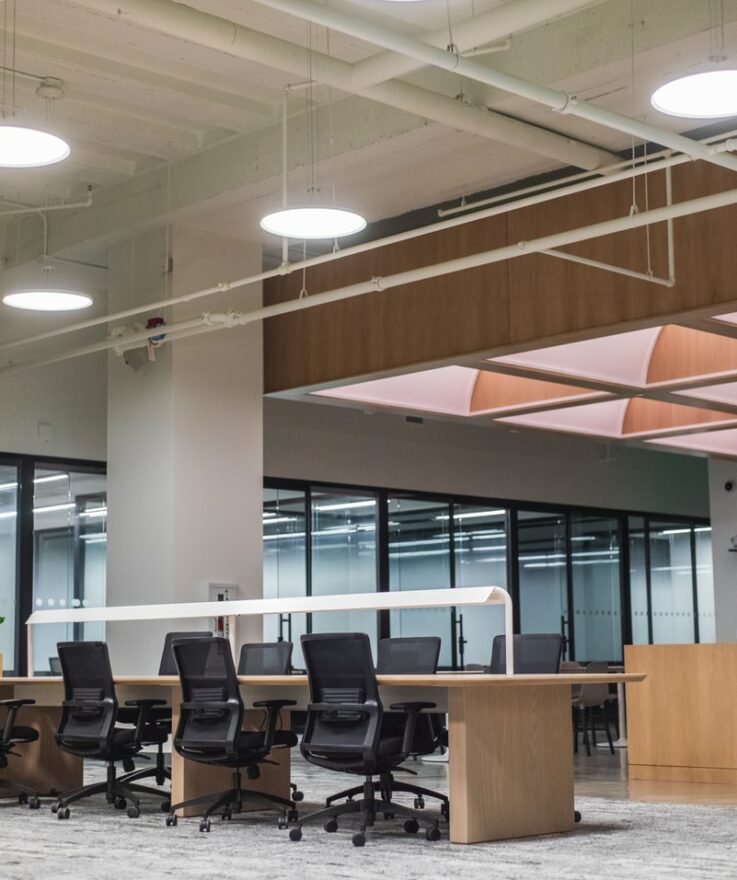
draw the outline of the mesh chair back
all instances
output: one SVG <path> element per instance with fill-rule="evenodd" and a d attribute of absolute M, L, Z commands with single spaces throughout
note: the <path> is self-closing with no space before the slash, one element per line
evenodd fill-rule
<path fill-rule="evenodd" d="M 161 676 L 173 676 L 178 674 L 176 663 L 172 646 L 173 640 L 182 640 L 194 638 L 203 638 L 210 637 L 212 633 L 199 631 L 197 632 L 171 632 L 166 634 L 158 674 Z"/>
<path fill-rule="evenodd" d="M 62 674 L 61 665 L 60 661 L 58 657 L 49 657 L 49 666 L 51 674 L 55 676 L 59 676 Z"/>
<path fill-rule="evenodd" d="M 280 642 L 244 644 L 241 649 L 238 667 L 238 674 L 255 676 L 284 675 L 288 674 L 290 669 L 293 646 L 291 642 L 283 641 Z"/>
<path fill-rule="evenodd" d="M 107 646 L 104 642 L 69 642 L 57 644 L 58 652 L 64 683 L 65 698 L 57 738 L 62 741 L 73 741 L 83 743 L 97 743 L 101 746 L 111 741 L 118 706 Z"/>
<path fill-rule="evenodd" d="M 219 637 L 199 637 L 172 641 L 172 646 L 179 674 L 183 697 L 179 723 L 175 737 L 176 749 L 210 750 L 214 752 L 234 753 L 242 724 L 244 709 L 229 641 Z"/>
<path fill-rule="evenodd" d="M 580 705 L 592 707 L 596 707 L 601 706 L 609 700 L 609 685 L 606 683 L 595 683 L 591 684 L 582 684 L 579 699 Z M 585 670 L 587 674 L 608 674 L 608 663 L 604 661 L 596 661 L 588 664 Z"/>
<path fill-rule="evenodd" d="M 378 651 L 377 673 L 386 675 L 399 674 L 436 674 L 442 639 L 438 637 L 408 637 L 406 638 L 388 638 L 379 640 Z"/>
<path fill-rule="evenodd" d="M 563 637 L 559 634 L 517 634 L 513 635 L 514 669 L 515 674 L 557 674 L 559 670 L 563 647 Z M 506 636 L 501 635 L 495 637 L 493 641 L 490 669 L 491 674 L 506 674 Z"/>
<path fill-rule="evenodd" d="M 302 747 L 303 752 L 318 751 L 324 753 L 353 751 L 365 753 L 376 752 L 383 714 L 368 635 L 361 633 L 327 633 L 300 636 L 310 688 L 310 702 Z M 323 707 L 330 703 L 330 708 L 315 708 L 316 704 Z"/>

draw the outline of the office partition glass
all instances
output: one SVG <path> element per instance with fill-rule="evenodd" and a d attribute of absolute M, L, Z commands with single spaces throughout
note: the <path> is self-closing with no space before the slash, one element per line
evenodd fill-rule
<path fill-rule="evenodd" d="M 651 595 L 653 643 L 689 643 L 695 640 L 694 591 L 692 545 L 692 526 L 680 522 L 652 521 L 650 525 Z"/>
<path fill-rule="evenodd" d="M 306 491 L 267 488 L 264 492 L 263 521 L 263 581 L 265 598 L 292 597 L 306 596 L 307 592 L 307 567 L 306 563 L 307 529 Z M 304 666 L 300 640 L 300 636 L 307 631 L 307 614 L 290 614 L 286 615 L 266 615 L 263 620 L 263 635 L 265 641 L 293 641 L 292 663 L 297 669 Z"/>
<path fill-rule="evenodd" d="M 560 632 L 568 639 L 570 635 L 568 597 L 567 540 L 566 515 L 562 512 L 520 510 L 517 515 L 519 602 L 521 632 L 553 633 Z"/>
<path fill-rule="evenodd" d="M 629 517 L 629 577 L 632 641 L 633 644 L 649 644 L 649 633 L 648 584 L 649 577 L 648 566 L 647 541 L 645 527 L 645 521 L 643 517 Z"/>
<path fill-rule="evenodd" d="M 618 518 L 576 513 L 571 515 L 571 570 L 574 614 L 574 645 L 575 659 L 580 662 L 601 661 L 619 661 L 623 660 L 622 637 L 620 551 L 620 527 Z"/>
<path fill-rule="evenodd" d="M 105 604 L 106 590 L 105 572 L 107 529 L 106 479 L 103 473 L 92 471 L 76 471 L 62 468 L 39 466 L 34 471 L 33 516 L 33 609 L 45 609 L 79 607 L 100 607 Z M 104 623 L 94 622 L 82 624 L 51 624 L 38 627 L 34 636 L 33 672 L 50 672 L 50 658 L 57 656 L 57 641 L 104 639 Z"/>
<path fill-rule="evenodd" d="M 449 503 L 397 495 L 387 499 L 388 524 L 389 588 L 393 591 L 442 588 L 452 587 L 451 572 L 450 520 L 451 508 Z M 434 635 L 441 638 L 440 666 L 448 667 L 453 664 L 452 647 L 453 633 L 451 608 L 396 610 L 390 612 L 390 630 L 392 637 L 405 637 Z"/>
<path fill-rule="evenodd" d="M 0 617 L 5 617 L 5 622 L 0 625 L 0 652 L 3 656 L 3 666 L 6 674 L 13 672 L 15 668 L 17 584 L 18 473 L 18 469 L 14 466 L 0 464 Z"/>
<path fill-rule="evenodd" d="M 453 509 L 455 580 L 455 587 L 498 586 L 506 589 L 508 577 L 508 511 L 495 505 L 471 504 L 454 504 Z M 458 648 L 457 664 L 460 669 L 467 664 L 477 664 L 486 665 L 490 662 L 492 641 L 495 635 L 504 633 L 504 606 L 496 606 L 457 608 L 456 613 Z"/>
<path fill-rule="evenodd" d="M 713 569 L 712 554 L 712 531 L 710 526 L 696 526 L 694 530 L 695 562 L 697 590 L 699 642 L 707 643 L 716 642 Z"/>
<path fill-rule="evenodd" d="M 314 487 L 311 493 L 311 595 L 323 595 L 373 592 L 377 590 L 378 578 L 377 536 L 378 516 L 378 494 Z M 377 638 L 377 616 L 375 612 L 348 611 L 311 614 L 311 631 L 316 632 L 340 632 L 355 631 L 368 633 L 374 646 Z"/>

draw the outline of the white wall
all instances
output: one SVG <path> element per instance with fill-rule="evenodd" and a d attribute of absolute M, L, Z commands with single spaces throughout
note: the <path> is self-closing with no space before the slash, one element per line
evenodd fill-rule
<path fill-rule="evenodd" d="M 737 552 L 730 552 L 731 539 L 737 535 L 737 461 L 714 458 L 709 460 L 709 485 L 711 509 L 715 612 L 717 641 L 737 642 Z M 725 490 L 725 484 L 730 481 L 734 482 L 734 488 L 730 491 Z"/>
<path fill-rule="evenodd" d="M 634 448 L 545 432 L 504 430 L 427 420 L 421 425 L 407 423 L 402 416 L 378 412 L 370 414 L 322 404 L 266 399 L 264 413 L 264 463 L 266 476 L 439 492 L 673 514 L 710 515 L 706 462 L 699 458 Z"/>

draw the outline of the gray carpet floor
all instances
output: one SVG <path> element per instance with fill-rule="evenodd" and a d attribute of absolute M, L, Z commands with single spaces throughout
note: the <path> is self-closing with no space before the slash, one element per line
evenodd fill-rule
<path fill-rule="evenodd" d="M 382 822 L 362 850 L 351 846 L 352 823 L 345 820 L 336 834 L 325 834 L 321 825 L 305 826 L 303 841 L 293 844 L 269 816 L 251 814 L 237 817 L 231 822 L 214 821 L 210 834 L 199 833 L 196 819 L 180 820 L 176 828 L 167 828 L 156 803 L 146 802 L 140 818 L 132 820 L 96 799 L 74 805 L 71 818 L 61 823 L 50 811 L 47 801 L 38 812 L 0 800 L 0 879 L 5 880 L 140 878 L 190 880 L 265 878 L 296 875 L 302 880 L 377 877 L 423 880 L 453 876 L 467 880 L 549 878 L 615 878 L 619 880 L 737 878 L 737 808 L 652 804 L 597 798 L 577 798 L 576 807 L 583 812 L 583 822 L 570 834 L 471 846 L 450 845 L 446 832 L 437 844 L 403 833 L 401 822 Z M 346 778 L 307 767 L 298 756 L 294 758 L 294 777 L 307 796 L 302 811 L 317 805 L 325 795 L 344 787 Z M 435 765 L 421 770 L 422 782 L 436 788 L 444 787 L 446 767 Z"/>

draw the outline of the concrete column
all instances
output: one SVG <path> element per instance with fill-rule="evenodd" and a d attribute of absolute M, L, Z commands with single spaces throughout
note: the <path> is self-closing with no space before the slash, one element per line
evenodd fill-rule
<path fill-rule="evenodd" d="M 156 360 L 135 371 L 114 354 L 110 356 L 108 390 L 108 605 L 118 605 L 208 600 L 208 583 L 237 584 L 241 598 L 259 598 L 262 590 L 262 328 L 256 324 L 247 327 L 217 331 L 162 346 L 156 352 Z M 182 226 L 173 230 L 171 245 L 173 265 L 167 293 L 177 295 L 260 270 L 261 247 Z M 165 241 L 154 233 L 114 246 L 111 256 L 111 310 L 164 297 Z M 175 629 L 207 629 L 210 621 L 171 621 L 147 624 L 129 623 L 109 625 L 106 632 L 115 670 L 121 674 L 147 674 L 157 671 L 165 632 Z M 186 319 L 205 311 L 256 308 L 261 302 L 260 286 L 171 309 L 164 316 L 168 322 Z M 240 640 L 260 638 L 260 621 L 241 622 Z"/>
<path fill-rule="evenodd" d="M 737 534 L 737 461 L 714 458 L 709 460 L 709 483 L 714 579 L 716 635 L 717 642 L 737 642 L 737 552 L 729 552 L 733 545 L 732 540 Z M 733 484 L 730 490 L 726 487 L 729 483 Z"/>

